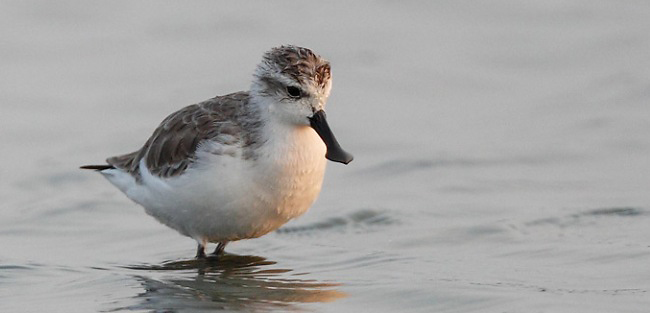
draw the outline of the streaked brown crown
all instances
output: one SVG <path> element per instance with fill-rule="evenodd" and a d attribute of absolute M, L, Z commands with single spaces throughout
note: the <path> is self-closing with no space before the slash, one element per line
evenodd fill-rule
<path fill-rule="evenodd" d="M 331 77 L 331 71 L 329 62 L 317 55 L 311 49 L 289 45 L 274 48 L 263 55 L 263 60 L 257 73 L 258 76 L 266 71 L 275 71 L 289 76 L 298 82 L 302 82 L 306 79 L 314 80 L 318 86 L 324 86 Z"/>

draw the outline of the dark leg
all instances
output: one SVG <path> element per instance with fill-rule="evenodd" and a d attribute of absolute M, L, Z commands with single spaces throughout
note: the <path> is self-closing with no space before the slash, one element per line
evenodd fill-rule
<path fill-rule="evenodd" d="M 213 255 L 218 256 L 223 254 L 224 252 L 224 250 L 228 242 L 219 242 L 215 250 L 214 249 Z"/>
<path fill-rule="evenodd" d="M 199 259 L 204 259 L 206 257 L 204 249 L 204 246 L 202 244 L 198 244 L 196 258 Z"/>

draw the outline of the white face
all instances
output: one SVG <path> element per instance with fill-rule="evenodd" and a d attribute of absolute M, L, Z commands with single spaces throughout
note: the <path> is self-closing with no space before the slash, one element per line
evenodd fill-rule
<path fill-rule="evenodd" d="M 310 126 L 320 136 L 327 148 L 326 158 L 332 161 L 347 164 L 352 161 L 353 156 L 342 149 L 337 141 L 326 120 L 324 108 L 331 89 L 331 72 L 329 63 L 308 49 L 294 46 L 283 46 L 269 50 L 263 57 L 263 61 L 257 67 L 251 89 L 251 97 L 267 108 L 272 117 L 276 120 L 287 125 L 299 125 Z"/>
<path fill-rule="evenodd" d="M 264 73 L 267 75 L 261 76 L 257 76 L 253 85 L 256 96 L 261 97 L 268 105 L 269 111 L 279 119 L 288 123 L 298 125 L 310 125 L 309 119 L 316 112 L 324 109 L 328 97 L 331 89 L 331 78 L 319 84 L 309 77 L 301 77 L 302 79 L 298 81 L 288 75 L 280 73 Z"/>

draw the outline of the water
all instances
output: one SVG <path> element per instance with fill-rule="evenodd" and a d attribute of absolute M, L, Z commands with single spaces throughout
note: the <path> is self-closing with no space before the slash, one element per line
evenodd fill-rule
<path fill-rule="evenodd" d="M 645 2 L 594 1 L 492 2 L 444 1 L 427 3 L 341 2 L 332 4 L 285 2 L 240 4 L 205 2 L 4 2 L 0 6 L 0 110 L 0 197 L 0 311 L 5 312 L 151 312 L 259 311 L 362 312 L 646 312 L 650 304 L 650 227 L 650 105 L 650 6 Z M 227 257 L 221 263 L 193 261 L 194 242 L 157 223 L 97 174 L 76 169 L 79 165 L 101 162 L 105 157 L 137 149 L 165 116 L 182 106 L 248 87 L 251 72 L 264 51 L 285 42 L 311 47 L 333 62 L 334 86 L 328 109 L 329 120 L 343 146 L 356 156 L 349 166 L 330 163 L 321 197 L 307 214 L 264 238 L 229 244 Z"/>

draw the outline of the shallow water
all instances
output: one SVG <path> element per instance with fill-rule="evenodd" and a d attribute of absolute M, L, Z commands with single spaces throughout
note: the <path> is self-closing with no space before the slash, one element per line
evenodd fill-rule
<path fill-rule="evenodd" d="M 0 197 L 0 312 L 112 312 L 116 311 L 195 312 L 219 311 L 404 312 L 647 312 L 650 302 L 650 159 L 650 5 L 640 1 L 546 1 L 538 4 L 507 1 L 484 3 L 449 1 L 431 3 L 343 2 L 330 5 L 288 2 L 240 4 L 149 2 L 4 2 L 0 6 L 0 143 Z M 330 164 L 321 197 L 307 214 L 264 238 L 229 244 L 227 257 L 220 262 L 193 260 L 194 243 L 154 221 L 100 176 L 77 169 L 78 165 L 101 162 L 105 157 L 138 149 L 160 120 L 181 106 L 248 87 L 252 70 L 264 51 L 285 42 L 311 47 L 333 62 L 334 87 L 328 108 L 329 119 L 344 148 L 356 154 L 351 165 Z"/>

